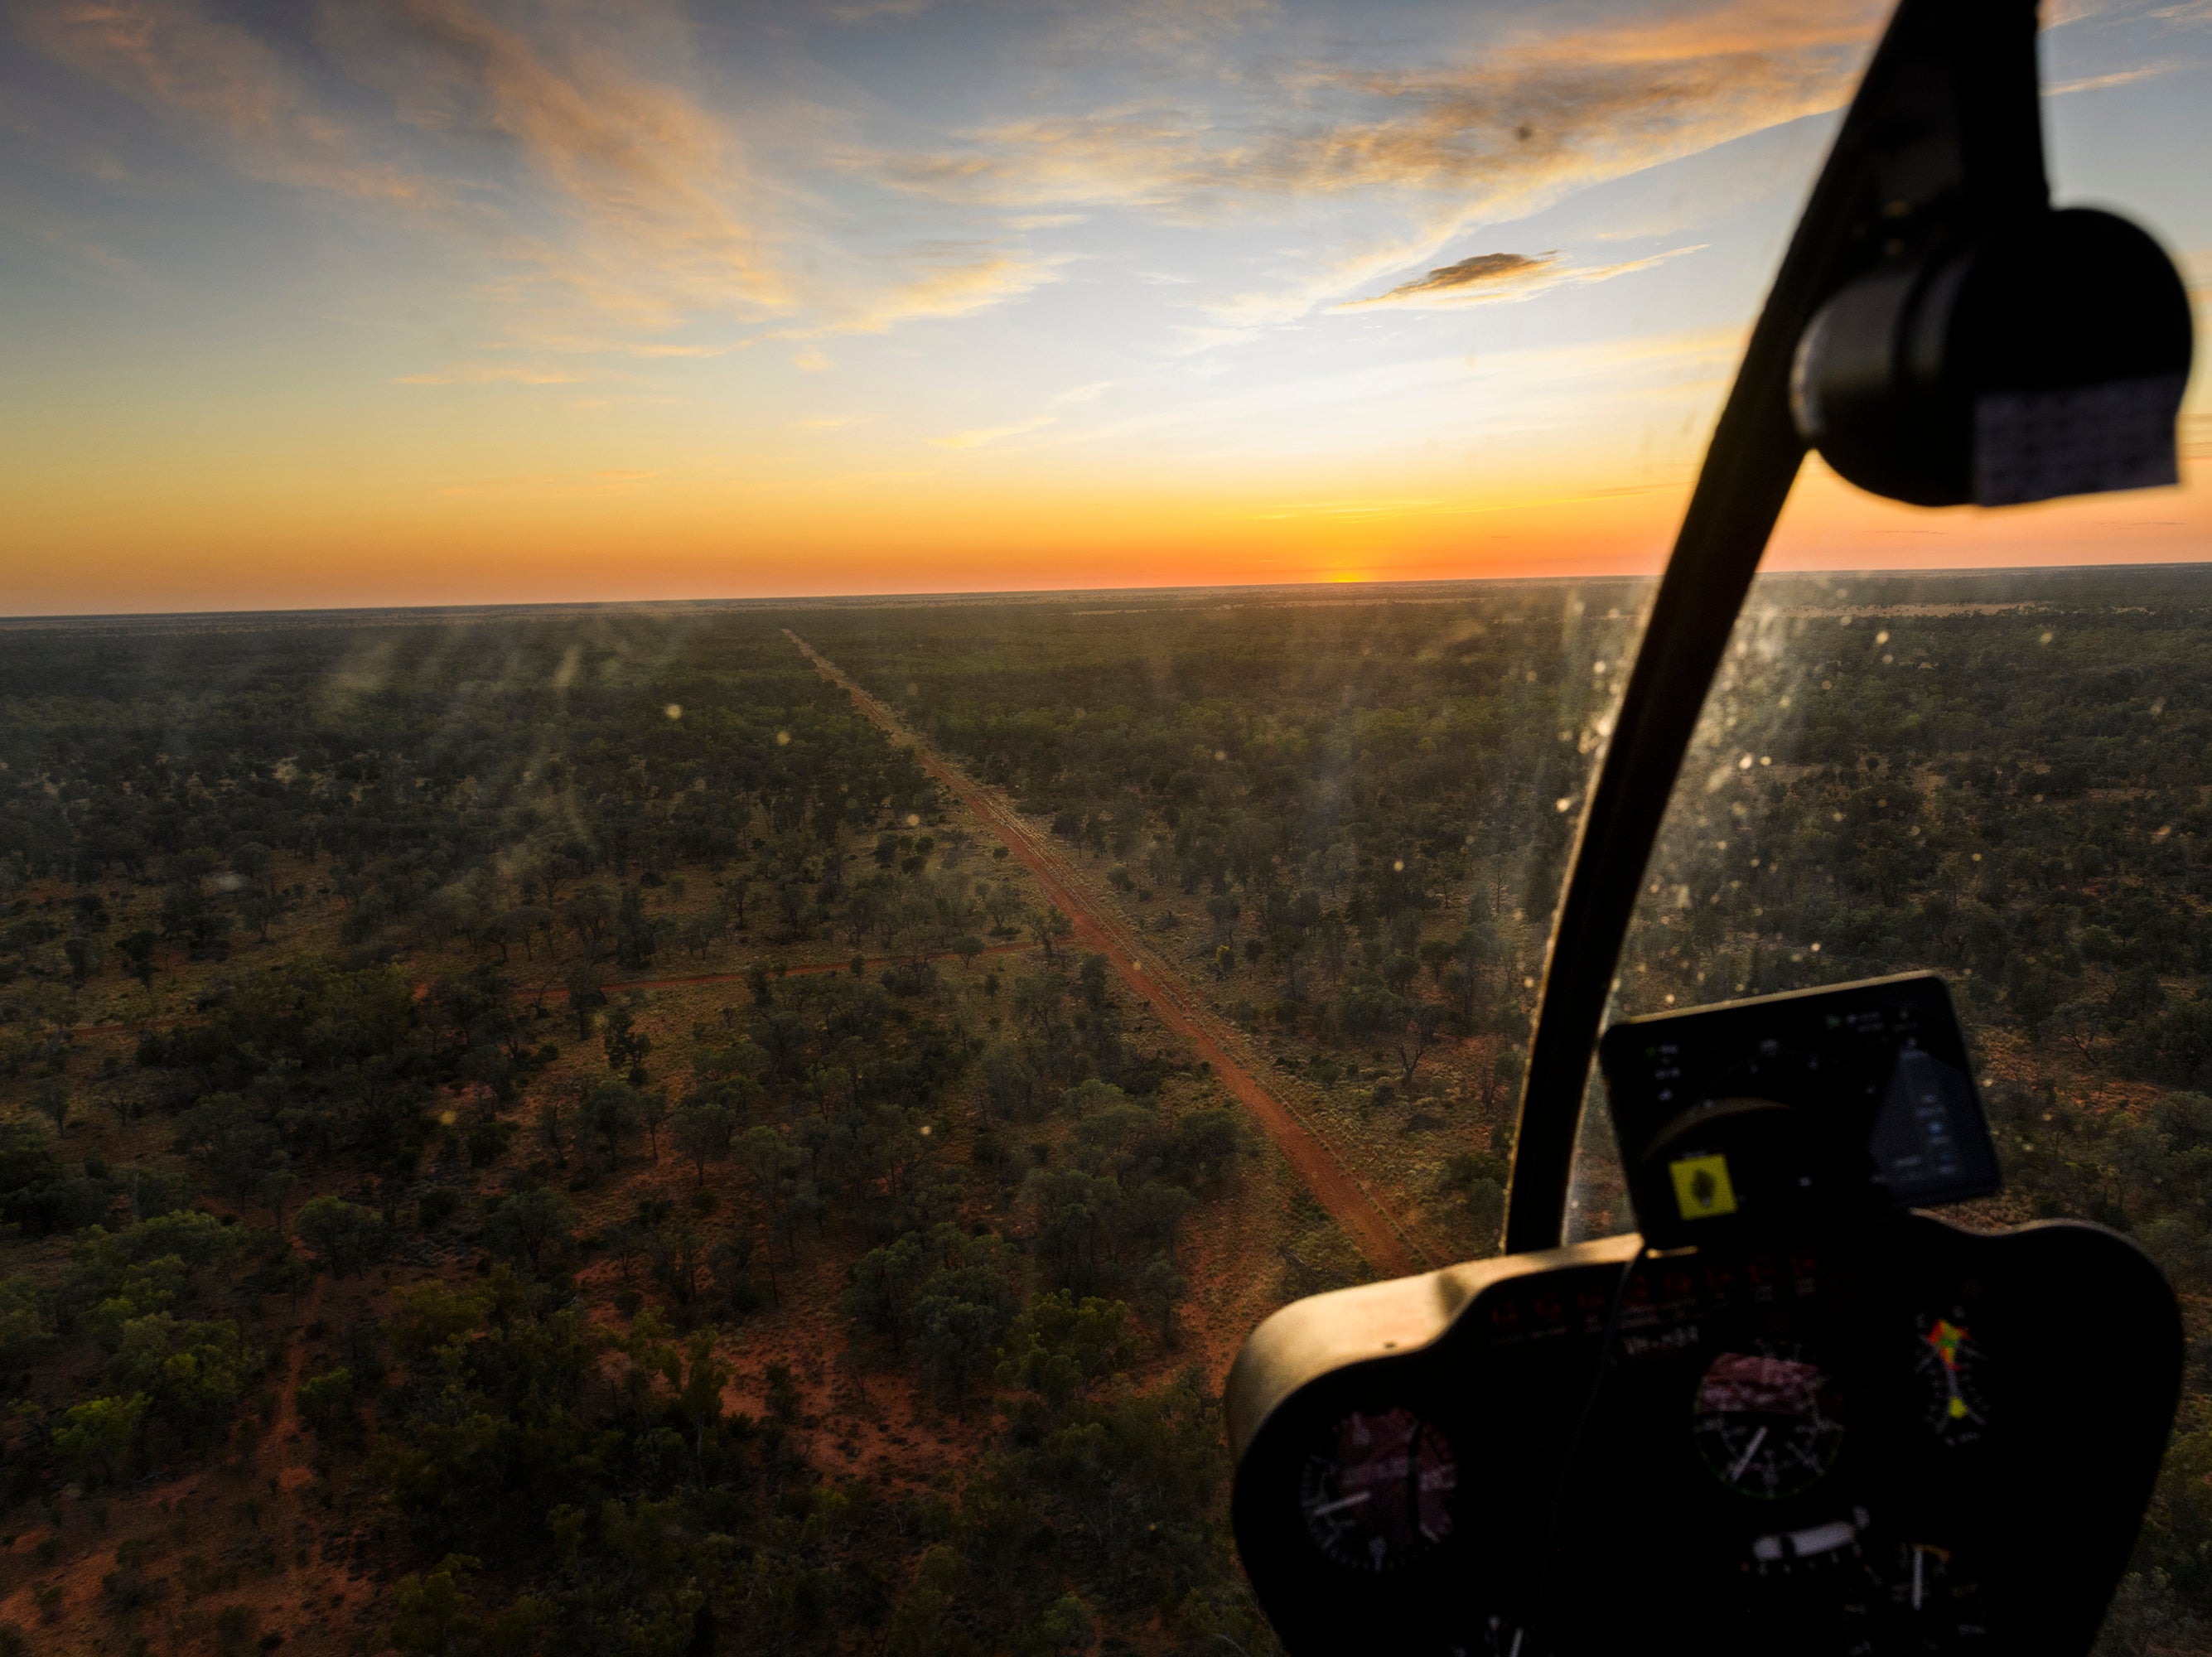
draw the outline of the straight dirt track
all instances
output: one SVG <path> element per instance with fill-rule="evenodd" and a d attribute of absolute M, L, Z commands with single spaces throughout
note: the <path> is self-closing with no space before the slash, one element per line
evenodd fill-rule
<path fill-rule="evenodd" d="M 1377 1271 L 1391 1277 L 1424 1271 L 1432 1264 L 1367 1191 L 1334 1150 L 1243 1065 L 1208 1029 L 1190 990 L 1157 955 L 1149 969 L 1121 925 L 1090 902 L 1056 849 L 1036 838 L 1012 808 L 921 740 L 884 705 L 787 628 L 784 634 L 827 680 L 845 691 L 861 712 L 896 742 L 911 746 L 921 762 L 995 834 L 1037 879 L 1050 901 L 1068 918 L 1083 944 L 1104 956 L 1133 990 L 1146 998 L 1167 1026 L 1191 1047 L 1280 1150 L 1304 1182 Z"/>

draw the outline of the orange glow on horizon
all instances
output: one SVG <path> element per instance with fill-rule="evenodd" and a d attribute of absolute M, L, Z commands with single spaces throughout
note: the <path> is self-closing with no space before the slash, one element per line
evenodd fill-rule
<path fill-rule="evenodd" d="M 207 515 L 223 528 L 156 525 L 155 514 L 123 495 L 103 510 L 54 515 L 40 529 L 66 552 L 10 574 L 3 607 L 17 615 L 860 596 L 1650 574 L 1662 568 L 1687 496 L 1683 485 L 1482 505 L 1449 502 L 1358 513 L 1255 512 L 1254 501 L 1132 496 L 1078 516 L 1047 491 L 1006 491 L 975 499 L 888 483 L 805 512 L 718 509 L 710 495 L 675 492 L 510 499 L 488 511 L 479 497 L 357 500 L 333 527 L 313 500 L 229 501 Z M 1978 567 L 2196 561 L 2212 545 L 2212 517 L 2196 465 L 2185 487 L 1993 513 L 1909 510 L 1858 494 L 1813 462 L 1791 499 L 1767 558 L 1773 569 Z"/>

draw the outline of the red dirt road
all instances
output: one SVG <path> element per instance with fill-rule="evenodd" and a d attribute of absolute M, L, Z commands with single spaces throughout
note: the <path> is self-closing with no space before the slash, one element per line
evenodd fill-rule
<path fill-rule="evenodd" d="M 1433 1262 L 1376 1201 L 1330 1145 L 1237 1059 L 1211 1030 L 1194 994 L 1163 959 L 1141 950 L 1118 923 L 1088 901 L 1055 848 L 1037 840 L 1011 807 L 937 753 L 860 686 L 789 628 L 783 631 L 827 680 L 846 691 L 863 713 L 896 741 L 911 746 L 924 767 L 993 830 L 1036 878 L 1050 901 L 1068 918 L 1083 944 L 1104 956 L 1130 986 L 1149 1002 L 1169 1028 L 1186 1041 L 1277 1144 L 1304 1183 L 1378 1272 L 1404 1276 L 1427 1269 Z"/>

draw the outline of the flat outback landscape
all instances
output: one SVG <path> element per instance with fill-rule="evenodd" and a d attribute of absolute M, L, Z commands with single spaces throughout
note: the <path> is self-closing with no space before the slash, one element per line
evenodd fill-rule
<path fill-rule="evenodd" d="M 1539 580 L 1406 586 L 31 622 L 0 632 L 0 1654 L 1072 1653 L 1273 1651 L 1230 1545 L 1220 1387 L 1243 1336 L 1291 1299 L 1497 1251 L 1525 1044 L 1565 859 L 1650 586 Z M 2080 1215 L 2130 1231 L 2172 1275 L 2191 1326 L 2188 1397 L 2105 1649 L 2205 1650 L 2212 1625 L 2212 569 L 1765 577 L 1710 701 L 1620 969 L 1620 1014 L 1927 967 L 1948 975 L 1974 1043 L 2008 1181 L 1968 1222 Z M 1571 1217 L 1581 1236 L 1633 1228 L 1595 1092 Z"/>

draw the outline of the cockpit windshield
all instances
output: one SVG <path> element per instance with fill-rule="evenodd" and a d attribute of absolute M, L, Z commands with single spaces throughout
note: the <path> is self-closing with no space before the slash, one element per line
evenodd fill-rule
<path fill-rule="evenodd" d="M 0 1649 L 1020 1653 L 1280 1649 L 1235 1553 L 1224 1384 L 1254 1326 L 1305 1297 L 1500 1255 L 1561 903 L 1676 534 L 1760 309 L 1890 9 L 1866 3 L 975 5 L 899 0 L 735 10 L 682 1 L 394 0 L 275 8 L 230 0 L 28 0 L 0 16 Z M 2182 406 L 2179 484 L 2001 510 L 1894 506 L 1808 460 L 1726 647 L 1628 920 L 1607 1021 L 1914 970 L 1941 973 L 1963 1025 L 2005 1181 L 1967 1220 L 2098 1219 L 2142 1243 L 2193 1309 L 2212 1286 L 2212 513 L 2202 373 Z M 2202 4 L 2088 3 L 2042 19 L 2042 127 L 2057 201 L 2125 209 L 2179 264 L 2199 319 L 2212 267 L 2212 17 Z M 1386 1575 L 1481 1493 L 1415 1414 L 1353 1412 L 1289 1498 L 1328 1568 Z M 2193 1346 L 2183 1417 L 2103 1650 L 2192 1649 L 2212 1632 L 2212 1385 Z M 1771 1416 L 1833 1460 L 1820 1372 L 1790 1354 L 1743 1352 L 1698 1397 L 1698 1450 L 1744 1490 L 1797 1475 L 1759 1459 Z M 1602 1082 L 1590 1072 L 1562 1241 L 1637 1229 Z"/>

